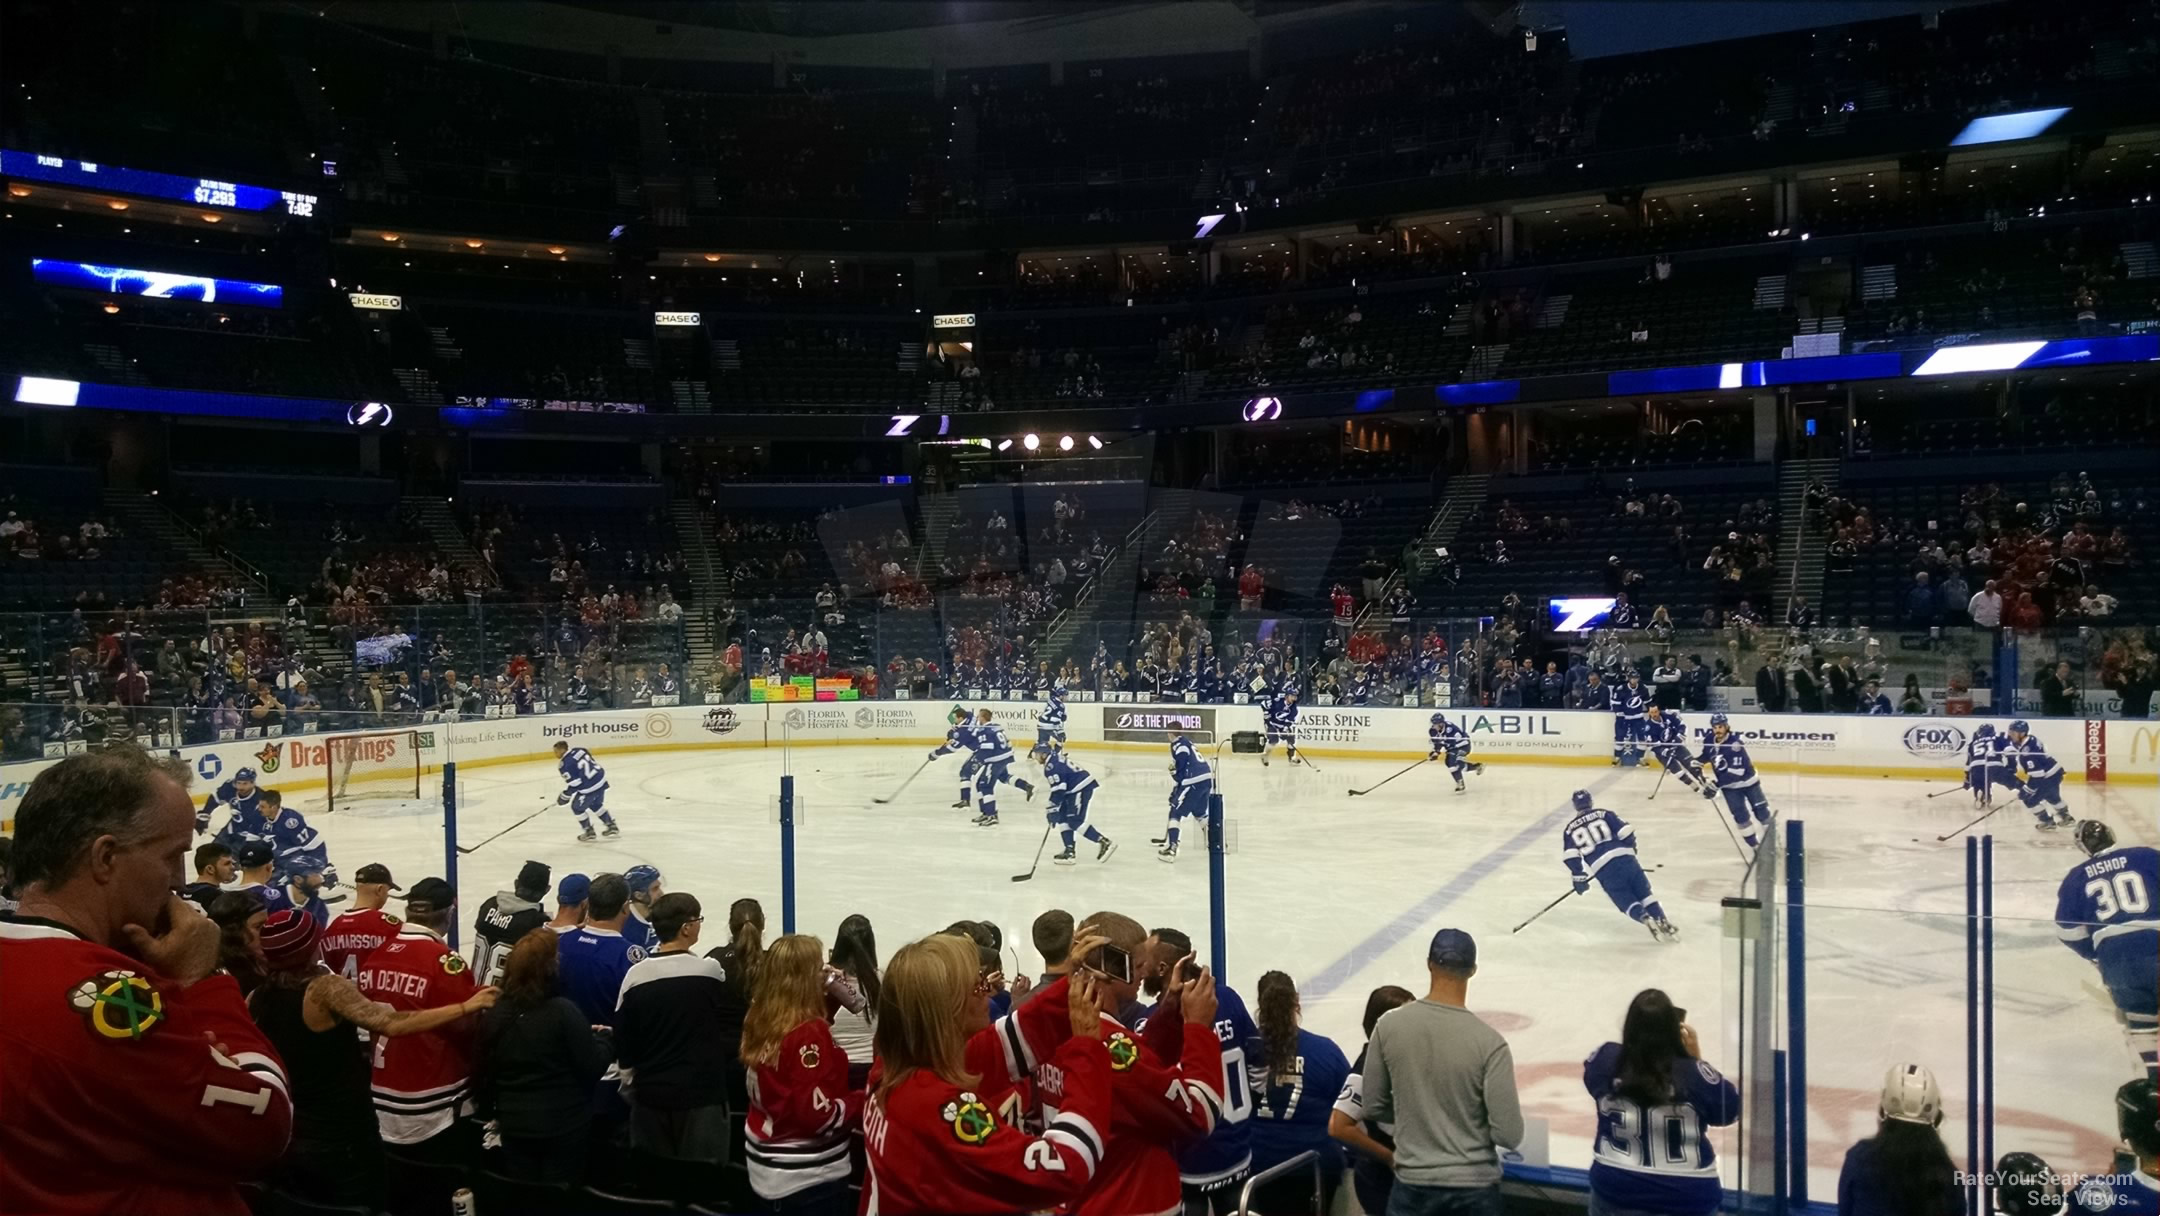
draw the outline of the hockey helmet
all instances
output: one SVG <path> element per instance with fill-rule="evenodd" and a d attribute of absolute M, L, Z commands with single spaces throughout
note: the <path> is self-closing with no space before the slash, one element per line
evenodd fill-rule
<path fill-rule="evenodd" d="M 2116 1092 L 2119 1135 L 2140 1156 L 2160 1155 L 2160 1090 L 2150 1076 L 2125 1083 Z"/>
<path fill-rule="evenodd" d="M 1586 790 L 1577 790 L 1571 796 L 1573 805 L 1577 810 L 1587 812 L 1593 808 L 1594 802 L 1591 794 Z"/>
<path fill-rule="evenodd" d="M 1992 724 L 1982 723 L 1974 727 L 1973 738 L 1977 740 L 1995 737 L 1995 729 Z"/>
<path fill-rule="evenodd" d="M 2026 720 L 2020 719 L 2010 723 L 2009 728 L 2010 733 L 2018 735 L 2030 735 L 2030 725 Z"/>
<path fill-rule="evenodd" d="M 1729 729 L 1729 720 L 1728 715 L 1721 713 L 1713 713 L 1709 720 L 1709 725 L 1713 727 L 1722 726 L 1727 726 Z"/>
<path fill-rule="evenodd" d="M 654 886 L 661 883 L 662 875 L 658 868 L 649 864 L 641 864 L 632 867 L 625 872 L 623 877 L 630 894 L 634 897 L 644 895 Z"/>
<path fill-rule="evenodd" d="M 244 782 L 253 783 L 258 777 L 255 769 L 247 767 L 243 767 L 235 771 L 232 778 L 234 782 Z"/>
<path fill-rule="evenodd" d="M 1444 714 L 1435 712 L 1430 719 L 1430 725 L 1434 727 L 1442 726 L 1445 722 L 1445 718 Z"/>
<path fill-rule="evenodd" d="M 2100 820 L 2090 819 L 2078 822 L 2075 829 L 2075 839 L 2080 848 L 2090 857 L 2115 846 L 2116 838 L 2111 828 Z"/>
<path fill-rule="evenodd" d="M 1879 1115 L 1882 1119 L 1916 1123 L 1931 1127 L 1939 1126 L 1944 1113 L 1942 1095 L 1937 1081 L 1930 1071 L 1918 1064 L 1895 1065 L 1886 1073 L 1880 1096 Z"/>
<path fill-rule="evenodd" d="M 2062 1212 L 2065 1200 L 2058 1177 L 2046 1161 L 2032 1153 L 2016 1152 L 2004 1155 L 1997 1164 L 1995 1172 L 1996 1203 L 2003 1216 L 2057 1216 Z"/>
<path fill-rule="evenodd" d="M 971 717 L 969 711 L 964 707 L 956 703 L 951 708 L 948 713 L 948 722 L 955 723 L 967 720 Z"/>
<path fill-rule="evenodd" d="M 1029 757 L 1039 764 L 1045 763 L 1050 756 L 1055 753 L 1057 749 L 1054 741 L 1045 743 L 1039 743 L 1030 748 Z"/>

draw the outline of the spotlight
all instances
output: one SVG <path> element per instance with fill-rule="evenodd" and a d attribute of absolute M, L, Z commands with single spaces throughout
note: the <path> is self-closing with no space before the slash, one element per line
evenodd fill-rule
<path fill-rule="evenodd" d="M 1010 438 L 999 441 L 997 445 L 997 450 L 1001 452 L 1011 448 L 1013 442 Z"/>
<path fill-rule="evenodd" d="M 1059 448 L 1063 451 L 1072 451 L 1076 443 L 1071 435 L 1061 436 L 1059 443 Z"/>
<path fill-rule="evenodd" d="M 1025 435 L 1022 441 L 1024 448 L 1029 451 L 1034 451 L 1038 449 L 1040 445 L 1040 437 L 1034 433 L 1030 433 Z"/>
<path fill-rule="evenodd" d="M 1102 449 L 1104 445 L 1098 437 L 1091 435 L 1087 437 L 1087 441 L 1091 448 L 1098 450 Z"/>

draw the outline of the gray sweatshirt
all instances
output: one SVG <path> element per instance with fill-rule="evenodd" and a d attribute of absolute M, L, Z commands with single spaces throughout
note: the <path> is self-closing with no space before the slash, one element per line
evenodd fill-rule
<path fill-rule="evenodd" d="M 1394 1124 L 1396 1175 L 1402 1182 L 1422 1186 L 1473 1188 L 1497 1184 L 1502 1176 L 1496 1148 L 1518 1146 L 1524 1133 L 1510 1049 L 1501 1036 L 1464 1008 L 1423 999 L 1386 1013 L 1377 1024 L 1369 1044 L 1363 1076 L 1366 1119 Z"/>

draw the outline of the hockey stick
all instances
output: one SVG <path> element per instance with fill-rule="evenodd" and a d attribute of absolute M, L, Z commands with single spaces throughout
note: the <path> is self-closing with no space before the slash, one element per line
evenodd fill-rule
<path fill-rule="evenodd" d="M 1728 814 L 1722 813 L 1713 802 L 1706 801 L 1715 817 L 1723 826 L 1729 839 L 1743 860 L 1752 865 L 1751 855 L 1736 832 Z"/>
<path fill-rule="evenodd" d="M 1949 794 L 1971 792 L 1970 783 L 1962 783 L 1958 786 L 1930 793 L 1924 796 L 1930 800 Z"/>
<path fill-rule="evenodd" d="M 1317 774 L 1321 772 L 1309 759 L 1304 751 L 1300 750 L 1296 755 L 1295 762 L 1300 763 L 1309 768 Z"/>
<path fill-rule="evenodd" d="M 1039 866 L 1041 856 L 1046 847 L 1050 835 L 1056 824 L 1047 824 L 1028 872 L 1021 874 L 1012 875 L 1009 880 L 1016 883 L 1031 880 L 1035 875 Z"/>
<path fill-rule="evenodd" d="M 1966 832 L 2013 804 L 2006 800 L 2004 803 L 1989 810 L 1984 814 L 1947 834 L 1940 835 L 1936 838 L 1938 842 L 1946 842 Z"/>
<path fill-rule="evenodd" d="M 1432 757 L 1428 756 L 1399 771 L 1363 790 L 1352 789 L 1346 792 L 1351 796 L 1362 796 L 1370 793 L 1391 781 L 1417 768 L 1430 761 Z"/>
<path fill-rule="evenodd" d="M 1571 888 L 1569 892 L 1564 893 L 1546 905 L 1531 917 L 1516 926 L 1511 930 L 1511 934 L 1518 933 L 1524 928 L 1555 908 L 1571 896 L 1580 893 Z"/>
<path fill-rule="evenodd" d="M 1669 770 L 1669 766 L 1661 766 L 1659 775 L 1646 801 L 1654 801 Z"/>
<path fill-rule="evenodd" d="M 476 845 L 470 847 L 456 846 L 457 852 L 462 855 L 471 854 L 547 812 L 551 807 L 543 807 Z"/>
<path fill-rule="evenodd" d="M 890 796 L 873 798 L 873 802 L 877 804 L 888 804 L 895 800 L 907 787 L 932 761 L 927 759 L 897 787 Z"/>

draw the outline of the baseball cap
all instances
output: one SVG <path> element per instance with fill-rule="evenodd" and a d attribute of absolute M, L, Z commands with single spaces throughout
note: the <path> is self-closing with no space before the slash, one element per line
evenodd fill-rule
<path fill-rule="evenodd" d="M 456 892 L 450 883 L 440 877 L 427 877 L 418 882 L 405 894 L 408 908 L 419 905 L 438 910 L 452 906 L 456 900 Z"/>
<path fill-rule="evenodd" d="M 572 906 L 585 902 L 589 896 L 590 880 L 588 875 L 581 873 L 573 873 L 565 876 L 557 886 L 557 899 L 560 904 Z"/>
<path fill-rule="evenodd" d="M 534 889 L 545 890 L 551 883 L 551 868 L 543 862 L 528 860 L 520 869 L 515 884 L 516 889 Z"/>
<path fill-rule="evenodd" d="M 369 863 L 362 866 L 355 872 L 354 879 L 356 884 L 384 885 L 397 892 L 404 889 L 393 880 L 390 870 L 382 863 Z"/>
<path fill-rule="evenodd" d="M 287 907 L 278 910 L 267 918 L 260 931 L 260 942 L 265 961 L 270 968 L 282 971 L 299 969 L 313 964 L 319 957 L 318 946 L 321 928 L 313 915 L 297 908 Z"/>
<path fill-rule="evenodd" d="M 1458 929 L 1446 928 L 1437 932 L 1432 939 L 1428 952 L 1428 963 L 1435 966 L 1458 968 L 1473 968 L 1477 965 L 1476 946 L 1470 934 Z"/>
<path fill-rule="evenodd" d="M 242 844 L 236 852 L 235 857 L 238 864 L 243 868 L 253 868 L 269 863 L 275 854 L 268 843 L 258 840 L 251 840 Z"/>

